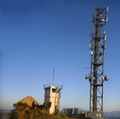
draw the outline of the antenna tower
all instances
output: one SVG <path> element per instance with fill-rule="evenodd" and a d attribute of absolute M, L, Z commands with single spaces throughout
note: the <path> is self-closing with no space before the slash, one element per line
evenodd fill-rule
<path fill-rule="evenodd" d="M 55 68 L 55 64 L 54 62 L 53 71 L 52 81 L 52 85 L 54 85 L 54 78 Z"/>
<path fill-rule="evenodd" d="M 104 8 L 95 8 L 94 14 L 92 18 L 93 26 L 93 32 L 90 36 L 89 47 L 91 51 L 91 60 L 90 75 L 85 75 L 85 79 L 89 79 L 90 85 L 90 108 L 89 117 L 93 119 L 97 119 L 102 118 L 104 119 L 103 108 L 103 85 L 104 81 L 108 81 L 109 79 L 109 77 L 104 75 L 104 51 L 107 47 L 105 45 L 106 38 L 105 31 L 105 27 L 106 23 L 108 20 L 107 14 L 108 10 L 108 7 Z"/>

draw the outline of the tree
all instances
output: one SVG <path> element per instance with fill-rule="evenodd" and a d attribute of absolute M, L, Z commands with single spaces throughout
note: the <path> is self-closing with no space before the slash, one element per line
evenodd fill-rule
<path fill-rule="evenodd" d="M 61 114 L 62 119 L 63 118 L 66 118 L 66 114 Z"/>
<path fill-rule="evenodd" d="M 59 110 L 56 104 L 55 106 L 55 110 L 54 115 L 57 116 L 59 115 Z"/>
<path fill-rule="evenodd" d="M 49 110 L 51 106 L 51 102 L 47 102 L 47 108 L 49 114 Z"/>
<path fill-rule="evenodd" d="M 43 109 L 46 110 L 46 103 L 44 101 L 43 105 Z"/>
<path fill-rule="evenodd" d="M 29 105 L 25 103 L 19 102 L 14 104 L 13 103 L 13 107 L 14 107 L 17 114 L 15 115 L 15 112 L 14 112 L 13 116 L 14 114 L 17 118 L 18 119 L 22 119 L 26 118 L 26 114 L 25 111 L 28 106 L 29 108 Z"/>
<path fill-rule="evenodd" d="M 51 102 L 48 102 L 47 105 L 48 108 L 52 107 L 51 106 Z"/>
<path fill-rule="evenodd" d="M 26 108 L 30 106 L 29 105 L 25 103 L 19 102 L 14 104 L 13 105 L 13 106 L 17 112 L 20 111 L 25 111 Z"/>
<path fill-rule="evenodd" d="M 41 105 L 38 107 L 42 110 L 43 109 L 43 105 Z"/>

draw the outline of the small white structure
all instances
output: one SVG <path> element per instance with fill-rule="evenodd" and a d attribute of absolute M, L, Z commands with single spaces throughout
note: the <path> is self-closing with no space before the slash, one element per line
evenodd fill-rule
<path fill-rule="evenodd" d="M 49 110 L 47 107 L 47 109 L 50 115 L 51 114 L 55 112 L 55 106 L 56 104 L 58 108 L 60 111 L 60 105 L 61 91 L 63 87 L 62 85 L 58 86 L 54 84 L 55 85 L 51 84 L 53 85 L 49 84 L 48 85 L 44 85 L 45 93 L 45 103 L 48 104 L 46 103 L 51 102 L 51 106 Z"/>

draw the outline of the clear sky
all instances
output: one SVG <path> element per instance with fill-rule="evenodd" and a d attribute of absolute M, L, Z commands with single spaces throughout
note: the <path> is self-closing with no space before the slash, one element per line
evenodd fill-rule
<path fill-rule="evenodd" d="M 104 111 L 120 111 L 120 44 L 120 0 L 53 0 L 0 0 L 0 108 L 5 109 L 13 109 L 13 104 L 27 96 L 31 96 L 37 101 L 42 104 L 44 100 L 44 76 L 46 76 L 45 83 L 49 83 L 52 82 L 53 68 L 55 62 L 55 70 L 54 81 L 58 84 L 62 84 L 62 80 L 64 76 L 64 84 L 62 92 L 61 97 L 60 103 L 61 109 L 67 107 L 78 107 L 84 109 L 89 109 L 89 92 L 90 86 L 89 82 L 85 80 L 85 74 L 89 74 L 90 70 L 86 68 L 86 64 L 90 67 L 90 60 L 89 39 L 88 32 L 92 34 L 92 28 L 93 24 L 91 20 L 95 7 L 105 7 L 109 6 L 108 17 L 108 21 L 106 24 L 106 33 L 107 37 L 106 44 L 107 48 L 105 51 L 105 60 L 104 73 L 109 76 L 109 81 L 104 83 L 104 103 Z"/>

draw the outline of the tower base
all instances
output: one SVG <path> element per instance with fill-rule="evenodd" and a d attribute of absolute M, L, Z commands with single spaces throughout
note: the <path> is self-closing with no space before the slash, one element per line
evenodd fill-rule
<path fill-rule="evenodd" d="M 104 114 L 103 112 L 96 112 L 90 111 L 89 114 L 89 118 L 92 119 L 105 119 Z"/>

